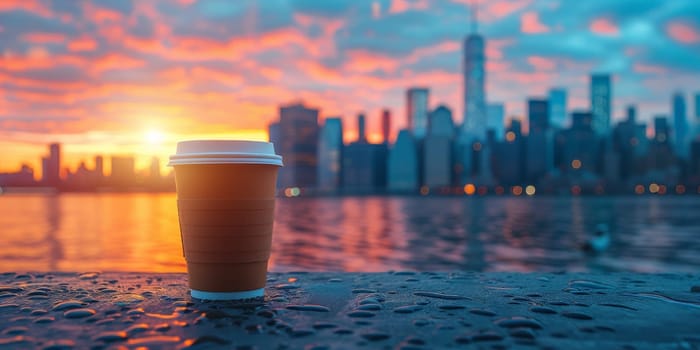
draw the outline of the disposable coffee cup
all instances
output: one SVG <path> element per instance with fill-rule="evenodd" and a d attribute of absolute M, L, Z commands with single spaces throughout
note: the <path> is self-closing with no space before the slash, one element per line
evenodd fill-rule
<path fill-rule="evenodd" d="M 176 184 L 178 211 L 183 252 L 187 265 L 191 294 L 193 298 L 209 300 L 236 300 L 263 297 L 271 245 L 274 217 L 276 180 L 279 168 L 283 165 L 281 156 L 275 154 L 273 144 L 265 142 L 210 140 L 178 142 L 176 154 L 171 156 L 168 165 L 174 168 Z"/>

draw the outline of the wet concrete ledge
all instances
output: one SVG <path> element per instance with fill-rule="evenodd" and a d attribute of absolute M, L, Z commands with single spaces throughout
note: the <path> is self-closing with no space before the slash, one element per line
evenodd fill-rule
<path fill-rule="evenodd" d="M 189 297 L 185 274 L 97 273 L 74 274 L 60 273 L 6 273 L 0 275 L 0 348 L 91 349 L 149 348 L 312 349 L 427 349 L 464 347 L 494 349 L 510 348 L 543 349 L 700 349 L 700 275 L 585 274 L 440 273 L 389 272 L 385 273 L 296 273 L 270 273 L 265 299 L 241 303 L 196 301 Z"/>

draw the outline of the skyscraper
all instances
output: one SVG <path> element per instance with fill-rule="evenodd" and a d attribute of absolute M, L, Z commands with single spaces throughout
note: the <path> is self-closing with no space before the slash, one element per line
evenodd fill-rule
<path fill-rule="evenodd" d="M 543 176 L 553 167 L 553 148 L 551 142 L 551 134 L 549 128 L 549 106 L 547 100 L 531 99 L 528 102 L 529 133 L 526 143 L 526 178 L 531 183 L 538 183 Z"/>
<path fill-rule="evenodd" d="M 486 79 L 485 62 L 485 40 L 477 31 L 477 25 L 476 6 L 472 10 L 472 32 L 469 34 L 464 42 L 463 53 L 463 77 L 464 111 L 463 132 L 483 141 L 486 136 L 487 117 L 485 83 Z"/>
<path fill-rule="evenodd" d="M 419 88 L 415 87 L 407 90 L 406 95 L 406 101 L 407 105 L 406 109 L 407 113 L 409 127 L 413 133 L 413 136 L 418 140 L 420 140 L 426 136 L 428 125 L 428 108 L 429 90 L 426 88 Z"/>
<path fill-rule="evenodd" d="M 505 111 L 504 104 L 500 103 L 490 103 L 487 107 L 487 130 L 493 130 L 496 140 L 502 140 L 504 136 L 505 122 L 504 118 L 505 116 Z"/>
<path fill-rule="evenodd" d="M 528 111 L 529 129 L 529 133 L 545 131 L 549 128 L 549 106 L 547 100 L 535 99 L 528 99 Z"/>
<path fill-rule="evenodd" d="M 684 94 L 680 92 L 675 92 L 672 98 L 672 103 L 674 134 L 674 150 L 676 154 L 682 157 L 686 157 L 688 152 L 688 141 L 687 137 L 688 133 L 688 123 L 687 118 L 685 98 Z"/>
<path fill-rule="evenodd" d="M 454 124 L 452 116 L 452 112 L 448 107 L 444 105 L 440 105 L 434 110 L 430 113 L 429 126 L 429 130 L 428 134 L 432 136 L 446 136 L 450 139 L 454 134 Z"/>
<path fill-rule="evenodd" d="M 275 136 L 279 138 L 276 147 L 279 153 L 283 157 L 285 165 L 279 172 L 279 186 L 284 187 L 311 187 L 316 186 L 317 182 L 318 143 L 319 131 L 318 118 L 319 110 L 305 107 L 302 103 L 280 106 L 279 133 Z"/>
<path fill-rule="evenodd" d="M 441 105 L 430 113 L 430 126 L 428 135 L 425 139 L 423 147 L 423 185 L 433 188 L 450 186 L 452 182 L 452 141 L 454 134 L 454 124 L 452 118 L 452 113 L 450 109 L 443 105 Z"/>
<path fill-rule="evenodd" d="M 391 113 L 389 109 L 384 109 L 382 112 L 382 139 L 385 144 L 388 144 L 390 140 L 391 126 Z"/>
<path fill-rule="evenodd" d="M 42 160 L 43 172 L 42 176 L 45 185 L 53 187 L 58 187 L 61 181 L 60 177 L 61 161 L 61 148 L 60 144 L 56 143 L 49 144 L 49 156 Z"/>
<path fill-rule="evenodd" d="M 548 98 L 549 102 L 549 108 L 550 122 L 551 126 L 557 129 L 562 129 L 567 126 L 566 120 L 567 112 L 566 114 L 567 104 L 567 91 L 563 88 L 555 88 L 550 90 Z"/>
<path fill-rule="evenodd" d="M 113 186 L 123 189 L 127 187 L 135 184 L 135 174 L 134 170 L 135 166 L 135 159 L 131 156 L 111 156 L 111 172 L 110 179 Z"/>
<path fill-rule="evenodd" d="M 592 115 L 592 126 L 594 131 L 600 136 L 609 134 L 612 102 L 612 92 L 611 79 L 609 74 L 591 74 L 590 91 L 590 103 Z"/>
<path fill-rule="evenodd" d="M 417 148 L 412 133 L 405 129 L 400 131 L 396 141 L 392 148 L 390 149 L 388 159 L 387 178 L 388 190 L 402 192 L 415 191 L 418 187 L 419 182 L 418 169 Z"/>
<path fill-rule="evenodd" d="M 318 151 L 319 162 L 318 165 L 318 185 L 321 190 L 332 192 L 338 190 L 342 183 L 342 162 L 343 140 L 343 134 L 342 119 L 338 117 L 334 118 L 326 118 L 325 122 L 320 132 Z"/>
<path fill-rule="evenodd" d="M 366 126 L 366 119 L 365 114 L 361 113 L 357 115 L 358 131 L 358 137 L 357 142 L 360 143 L 367 143 Z"/>

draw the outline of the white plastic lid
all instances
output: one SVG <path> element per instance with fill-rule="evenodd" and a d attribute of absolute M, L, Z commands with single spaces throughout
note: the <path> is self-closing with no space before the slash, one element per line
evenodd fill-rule
<path fill-rule="evenodd" d="M 255 141 L 223 140 L 193 140 L 191 141 L 184 141 L 177 144 L 176 154 L 171 156 L 168 166 L 191 164 L 263 164 L 268 165 L 283 166 L 282 157 L 276 154 L 272 143 Z"/>

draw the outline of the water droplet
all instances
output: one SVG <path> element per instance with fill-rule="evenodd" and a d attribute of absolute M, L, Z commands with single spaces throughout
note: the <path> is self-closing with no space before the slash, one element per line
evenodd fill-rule
<path fill-rule="evenodd" d="M 2 334 L 13 335 L 22 334 L 28 332 L 29 328 L 22 326 L 15 326 L 13 327 L 9 327 L 3 330 Z"/>
<path fill-rule="evenodd" d="M 38 290 L 36 290 L 31 292 L 30 292 L 25 295 L 29 296 L 48 296 L 47 292 Z"/>
<path fill-rule="evenodd" d="M 315 324 L 314 322 L 313 328 L 318 330 L 327 329 L 336 328 L 339 326 L 337 325 L 332 323 L 322 322 L 316 322 Z"/>
<path fill-rule="evenodd" d="M 145 300 L 145 299 L 142 295 L 126 293 L 127 294 L 123 294 L 113 297 L 112 301 L 115 305 L 123 307 L 125 306 L 129 306 L 137 304 Z"/>
<path fill-rule="evenodd" d="M 516 329 L 511 332 L 510 331 L 510 336 L 515 338 L 524 339 L 534 340 L 535 338 L 535 334 L 533 330 L 528 328 L 519 328 L 521 329 Z"/>
<path fill-rule="evenodd" d="M 333 332 L 334 334 L 343 335 L 349 335 L 354 333 L 355 332 L 349 329 L 339 329 Z"/>
<path fill-rule="evenodd" d="M 155 335 L 157 336 L 152 336 L 135 339 L 130 339 L 128 342 L 129 345 L 135 345 L 139 348 L 146 348 L 150 347 L 161 348 L 167 345 L 171 345 L 174 343 L 179 343 L 182 339 L 178 336 L 171 336 Z"/>
<path fill-rule="evenodd" d="M 17 308 L 20 306 L 17 304 L 0 304 L 0 311 Z"/>
<path fill-rule="evenodd" d="M 419 296 L 433 298 L 448 300 L 471 300 L 470 298 L 464 297 L 463 296 L 446 294 L 433 292 L 420 291 L 412 293 L 416 296 Z"/>
<path fill-rule="evenodd" d="M 503 336 L 499 334 L 492 331 L 487 331 L 485 332 L 476 334 L 471 337 L 472 341 L 476 342 L 495 341 L 499 341 L 503 340 Z"/>
<path fill-rule="evenodd" d="M 75 343 L 73 340 L 67 339 L 62 339 L 58 340 L 50 341 L 43 347 L 43 350 L 66 350 L 71 349 L 75 347 Z"/>
<path fill-rule="evenodd" d="M 423 309 L 421 306 L 417 305 L 408 305 L 404 306 L 398 307 L 393 310 L 396 313 L 406 314 L 415 312 L 419 311 Z"/>
<path fill-rule="evenodd" d="M 50 323 L 55 321 L 55 318 L 51 316 L 42 316 L 44 317 L 40 317 L 34 320 L 34 323 L 41 324 Z"/>
<path fill-rule="evenodd" d="M 7 345 L 11 346 L 20 345 L 28 345 L 36 341 L 35 340 L 35 339 L 31 337 L 20 335 L 9 338 L 0 339 L 0 346 L 4 346 Z M 28 347 L 24 346 L 22 347 L 26 348 Z"/>
<path fill-rule="evenodd" d="M 100 274 L 95 272 L 92 272 L 88 273 L 84 273 L 79 275 L 78 277 L 82 280 L 87 280 L 96 279 L 99 275 Z"/>
<path fill-rule="evenodd" d="M 279 285 L 275 285 L 273 288 L 280 290 L 289 290 L 301 288 L 297 285 L 291 284 L 277 284 Z"/>
<path fill-rule="evenodd" d="M 369 311 L 378 311 L 382 309 L 382 306 L 379 304 L 363 304 L 365 305 L 361 305 L 356 309 L 360 310 Z"/>
<path fill-rule="evenodd" d="M 370 304 L 377 304 L 380 302 L 377 298 L 371 297 L 367 297 L 367 298 L 360 300 L 359 304 L 361 305 Z"/>
<path fill-rule="evenodd" d="M 574 312 L 565 312 L 567 313 L 562 313 L 562 316 L 573 319 L 584 320 L 590 320 L 594 319 L 590 316 L 582 313 Z"/>
<path fill-rule="evenodd" d="M 390 335 L 382 332 L 372 332 L 368 333 L 365 333 L 361 335 L 364 339 L 375 342 L 378 341 L 382 341 L 390 338 Z"/>
<path fill-rule="evenodd" d="M 144 332 L 150 329 L 149 325 L 145 323 L 139 323 L 141 324 L 136 324 L 131 326 L 125 330 L 128 336 L 132 336 L 136 334 Z"/>
<path fill-rule="evenodd" d="M 256 324 L 252 325 L 249 325 L 245 327 L 246 332 L 249 334 L 261 334 L 263 333 L 263 329 L 262 325 Z"/>
<path fill-rule="evenodd" d="M 367 318 L 374 317 L 376 314 L 372 312 L 366 311 L 354 311 L 347 314 L 349 317 L 356 318 Z"/>
<path fill-rule="evenodd" d="M 8 298 L 13 297 L 15 297 L 19 295 L 17 294 L 7 292 L 9 293 L 0 293 L 0 299 Z"/>
<path fill-rule="evenodd" d="M 553 301 L 555 302 L 551 302 L 548 304 L 555 306 L 569 306 L 570 304 L 566 302 L 558 301 Z"/>
<path fill-rule="evenodd" d="M 467 307 L 460 305 L 455 305 L 450 304 L 446 305 L 443 305 L 439 306 L 439 309 L 446 310 L 457 310 L 464 309 Z"/>
<path fill-rule="evenodd" d="M 6 293 L 4 292 L 13 293 L 19 293 L 23 291 L 24 289 L 20 287 L 7 285 L 0 285 L 0 293 Z"/>
<path fill-rule="evenodd" d="M 343 281 L 342 279 L 338 278 L 332 278 L 328 280 L 328 282 L 335 283 L 339 283 Z"/>
<path fill-rule="evenodd" d="M 405 342 L 414 345 L 425 345 L 426 343 L 423 339 L 411 336 L 405 340 Z"/>
<path fill-rule="evenodd" d="M 695 285 L 697 286 L 692 286 L 690 290 L 691 293 L 700 293 L 700 285 Z"/>
<path fill-rule="evenodd" d="M 111 342 L 123 341 L 127 339 L 127 335 L 126 332 L 122 331 L 111 331 L 109 332 L 103 332 L 97 335 L 94 340 L 96 341 Z"/>
<path fill-rule="evenodd" d="M 618 308 L 626 309 L 634 311 L 637 311 L 637 309 L 635 308 L 620 304 L 608 303 L 600 303 L 602 304 L 598 304 L 598 305 L 611 307 Z"/>
<path fill-rule="evenodd" d="M 535 307 L 530 308 L 530 311 L 535 313 L 546 314 L 554 314 L 558 313 L 554 310 L 546 307 L 535 306 Z"/>
<path fill-rule="evenodd" d="M 590 280 L 573 280 L 568 283 L 569 288 L 582 289 L 611 289 L 615 287 L 611 285 L 604 283 L 594 281 Z"/>
<path fill-rule="evenodd" d="M 286 307 L 287 309 L 292 310 L 301 311 L 322 312 L 330 312 L 330 308 L 320 305 L 307 304 L 303 305 L 290 305 Z"/>
<path fill-rule="evenodd" d="M 376 290 L 370 289 L 359 288 L 357 289 L 353 289 L 351 292 L 354 294 L 371 293 L 377 293 L 377 291 Z"/>
<path fill-rule="evenodd" d="M 401 276 L 411 276 L 416 275 L 416 272 L 410 271 L 398 271 L 400 272 L 395 272 L 394 275 Z"/>
<path fill-rule="evenodd" d="M 515 317 L 500 319 L 494 322 L 498 326 L 506 328 L 526 328 L 541 329 L 543 328 L 542 324 L 538 321 L 534 319 L 518 316 L 513 316 Z"/>
<path fill-rule="evenodd" d="M 421 327 L 425 326 L 431 323 L 429 321 L 425 319 L 417 319 L 413 321 L 414 326 Z"/>
<path fill-rule="evenodd" d="M 203 345 L 206 347 L 206 345 L 226 345 L 230 344 L 230 341 L 216 336 L 206 335 L 199 337 L 195 339 L 189 339 L 184 342 L 185 346 L 189 347 L 193 347 Z"/>
<path fill-rule="evenodd" d="M 296 329 L 289 332 L 290 336 L 294 338 L 298 338 L 310 336 L 316 333 L 315 332 L 315 331 L 307 329 Z"/>
<path fill-rule="evenodd" d="M 658 293 L 633 293 L 629 294 L 624 294 L 634 296 L 647 298 L 654 299 L 670 303 L 675 304 L 686 306 L 694 308 L 700 308 L 700 304 L 692 301 L 683 300 L 674 298 Z"/>
<path fill-rule="evenodd" d="M 470 313 L 478 315 L 491 317 L 492 316 L 496 316 L 496 313 L 493 312 L 488 310 L 478 309 L 472 309 L 468 311 L 470 312 Z"/>
<path fill-rule="evenodd" d="M 68 300 L 61 302 L 57 303 L 52 307 L 52 311 L 61 311 L 65 310 L 81 308 L 87 305 L 81 301 L 77 300 Z"/>
<path fill-rule="evenodd" d="M 64 311 L 64 316 L 67 318 L 73 319 L 78 318 L 82 318 L 94 315 L 96 312 L 95 310 L 87 308 L 79 308 L 77 309 L 72 309 L 65 312 Z"/>

